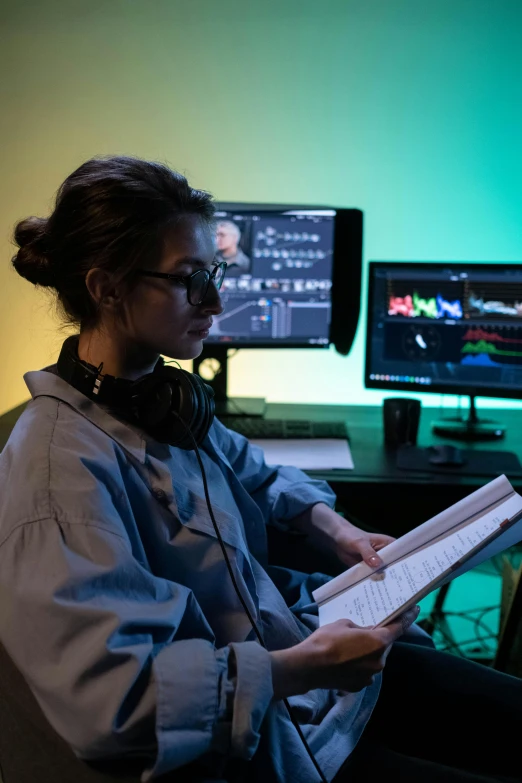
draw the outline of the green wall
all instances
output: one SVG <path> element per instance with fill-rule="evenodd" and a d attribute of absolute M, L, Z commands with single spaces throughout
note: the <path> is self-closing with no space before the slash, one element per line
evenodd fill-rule
<path fill-rule="evenodd" d="M 192 183 L 226 200 L 322 202 L 363 208 L 365 215 L 365 259 L 512 260 L 522 259 L 522 4 L 521 0 L 269 0 L 89 0 L 4 0 L 0 8 L 0 133 L 2 164 L 0 182 L 0 293 L 1 413 L 27 397 L 21 374 L 53 360 L 63 337 L 45 294 L 36 292 L 9 268 L 13 222 L 29 214 L 47 214 L 56 188 L 72 169 L 92 154 L 125 153 L 164 160 L 186 173 Z M 348 359 L 329 351 L 241 351 L 230 363 L 231 393 L 263 395 L 272 400 L 379 403 L 382 393 L 363 390 L 363 318 L 357 340 Z M 425 404 L 439 404 L 439 398 L 423 395 Z"/>

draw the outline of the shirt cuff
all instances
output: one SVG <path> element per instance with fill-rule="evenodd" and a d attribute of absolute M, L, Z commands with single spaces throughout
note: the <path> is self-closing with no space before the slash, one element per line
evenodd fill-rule
<path fill-rule="evenodd" d="M 236 643 L 216 651 L 210 642 L 199 639 L 177 641 L 163 649 L 154 662 L 154 674 L 157 690 L 156 726 L 157 754 L 154 764 L 144 772 L 142 779 L 144 783 L 192 762 L 210 752 L 216 751 L 223 755 L 249 760 L 255 754 L 260 738 L 260 727 L 273 696 L 270 654 L 256 642 Z"/>
<path fill-rule="evenodd" d="M 333 509 L 336 501 L 336 496 L 328 484 L 324 481 L 306 478 L 300 470 L 293 468 L 284 468 L 279 471 L 284 473 L 285 483 L 280 482 L 279 491 L 273 502 L 270 523 L 284 530 L 293 529 L 286 523 L 318 503 L 323 503 Z"/>
<path fill-rule="evenodd" d="M 261 725 L 273 697 L 272 673 L 270 653 L 257 642 L 230 643 L 235 656 L 237 681 L 234 698 L 231 739 L 231 756 L 244 759 L 250 760 L 257 749 L 260 738 L 260 731 Z"/>
<path fill-rule="evenodd" d="M 210 642 L 201 639 L 179 640 L 163 648 L 155 660 L 153 668 L 157 691 L 156 723 L 157 754 L 153 767 L 145 771 L 142 777 L 144 783 L 191 762 L 206 753 L 210 748 L 219 702 L 219 683 L 226 670 L 226 661 L 216 656 L 217 651 Z"/>

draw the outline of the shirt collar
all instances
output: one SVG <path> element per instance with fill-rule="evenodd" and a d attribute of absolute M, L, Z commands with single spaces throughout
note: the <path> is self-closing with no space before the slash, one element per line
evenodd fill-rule
<path fill-rule="evenodd" d="M 51 371 L 40 370 L 28 372 L 24 375 L 24 379 L 33 399 L 43 396 L 52 397 L 65 403 L 74 409 L 117 442 L 120 446 L 144 464 L 146 456 L 146 443 L 145 438 L 129 426 L 113 416 L 99 405 L 87 397 Z"/>

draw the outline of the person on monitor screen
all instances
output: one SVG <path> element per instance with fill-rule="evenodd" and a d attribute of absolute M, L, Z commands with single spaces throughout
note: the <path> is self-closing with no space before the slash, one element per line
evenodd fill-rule
<path fill-rule="evenodd" d="M 365 532 L 335 512 L 332 488 L 292 467 L 266 465 L 262 451 L 212 417 L 211 397 L 200 378 L 163 362 L 161 356 L 187 360 L 199 356 L 214 316 L 223 312 L 219 291 L 226 268 L 215 260 L 212 198 L 163 165 L 116 156 L 86 162 L 65 179 L 50 217 L 24 219 L 16 226 L 14 269 L 31 283 L 54 290 L 66 320 L 79 332 L 65 341 L 56 364 L 25 375 L 32 398 L 17 422 L 0 459 L 0 641 L 33 691 L 49 723 L 82 760 L 133 764 L 134 780 L 295 782 L 340 781 L 488 781 L 520 778 L 518 733 L 522 724 L 522 682 L 436 649 L 413 623 L 418 612 L 411 610 L 385 628 L 361 630 L 345 619 L 320 628 L 311 592 L 330 578 L 323 574 L 306 574 L 268 564 L 265 526 L 305 533 L 313 546 L 335 554 L 345 567 L 362 560 L 376 568 L 382 563 L 378 552 L 393 539 L 385 534 Z"/>
<path fill-rule="evenodd" d="M 240 229 L 234 222 L 227 220 L 222 220 L 217 223 L 216 230 L 216 240 L 217 248 L 216 259 L 227 262 L 227 276 L 234 276 L 249 273 L 250 269 L 250 259 L 239 246 L 241 235 Z"/>

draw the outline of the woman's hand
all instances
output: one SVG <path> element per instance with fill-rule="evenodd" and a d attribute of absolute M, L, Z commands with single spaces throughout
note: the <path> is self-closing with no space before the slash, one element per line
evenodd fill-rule
<path fill-rule="evenodd" d="M 339 518 L 342 520 L 336 533 L 331 539 L 330 548 L 338 557 L 345 564 L 349 567 L 362 560 L 373 568 L 379 568 L 383 563 L 377 552 L 395 539 L 383 534 L 369 533 L 358 528 L 343 518 Z"/>
<path fill-rule="evenodd" d="M 271 653 L 274 696 L 275 700 L 302 693 L 317 688 L 338 689 L 353 692 L 358 692 L 372 683 L 375 675 L 383 670 L 392 643 L 405 632 L 415 620 L 419 612 L 419 607 L 414 607 L 383 628 L 367 629 L 360 628 L 348 620 L 340 620 L 317 629 L 304 641 L 293 647 Z"/>
<path fill-rule="evenodd" d="M 314 544 L 327 551 L 333 552 L 344 563 L 349 567 L 362 560 L 374 569 L 382 566 L 382 561 L 377 552 L 393 541 L 392 537 L 382 534 L 369 533 L 358 528 L 335 512 L 324 503 L 318 503 L 307 510 L 291 521 L 292 526 L 306 533 Z"/>

